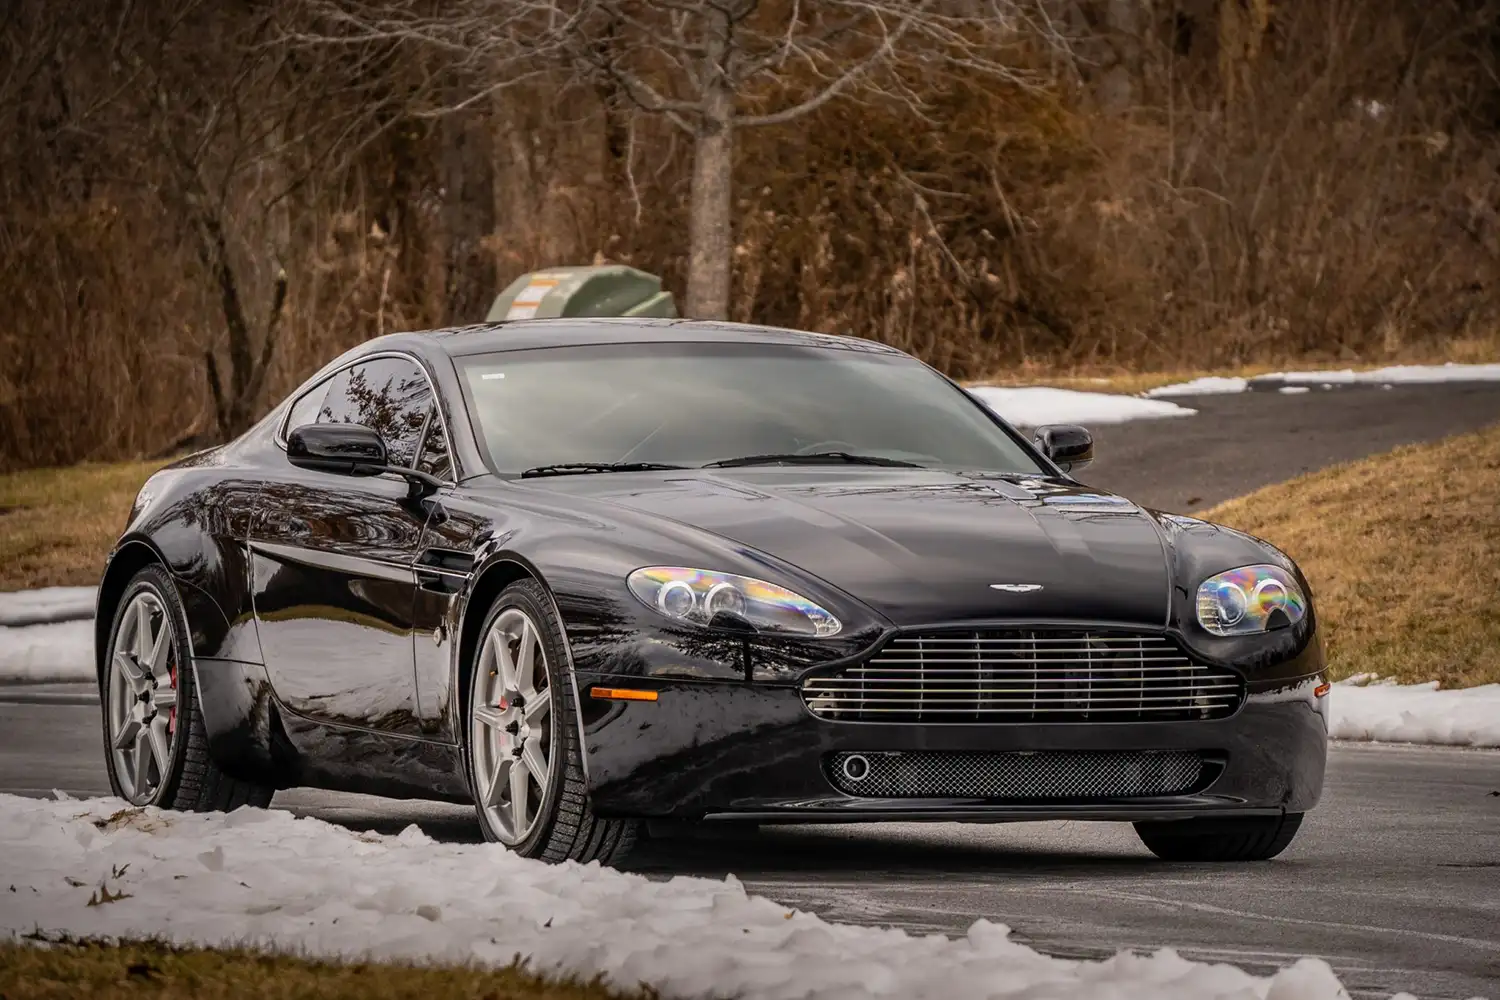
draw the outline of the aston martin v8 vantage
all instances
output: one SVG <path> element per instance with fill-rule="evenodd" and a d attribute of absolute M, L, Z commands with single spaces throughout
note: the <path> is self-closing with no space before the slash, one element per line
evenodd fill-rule
<path fill-rule="evenodd" d="M 619 860 L 650 821 L 786 823 L 916 820 L 985 822 L 1069 818 L 1132 822 L 1148 849 L 1166 860 L 1263 860 L 1283 851 L 1322 792 L 1328 688 L 1312 593 L 1300 569 L 1276 547 L 1228 527 L 1145 508 L 1076 479 L 1094 453 L 1089 432 L 1071 425 L 1020 433 L 943 375 L 900 351 L 859 339 L 700 321 L 534 320 L 380 337 L 331 361 L 240 438 L 173 464 L 144 484 L 103 573 L 96 624 L 107 767 L 114 792 L 135 803 L 198 811 L 268 803 L 275 789 L 304 786 L 473 803 L 485 837 L 540 859 Z"/>

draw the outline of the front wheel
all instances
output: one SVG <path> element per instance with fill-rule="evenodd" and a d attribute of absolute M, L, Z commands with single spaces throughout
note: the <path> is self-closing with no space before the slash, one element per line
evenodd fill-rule
<path fill-rule="evenodd" d="M 1135 823 L 1135 829 L 1145 846 L 1159 858 L 1169 861 L 1213 862 L 1269 860 L 1280 854 L 1291 842 L 1300 828 L 1304 814 L 1289 813 L 1278 816 L 1214 818 L 1210 817 L 1172 821 Z"/>
<path fill-rule="evenodd" d="M 638 821 L 596 817 L 590 806 L 584 777 L 576 707 L 566 672 L 565 639 L 545 588 L 533 580 L 521 580 L 504 589 L 486 617 L 470 673 L 466 759 L 469 781 L 484 836 L 525 856 L 552 862 L 571 860 L 616 863 L 635 845 Z"/>
<path fill-rule="evenodd" d="M 196 692 L 186 620 L 171 575 L 158 564 L 142 568 L 127 585 L 112 622 L 101 691 L 107 772 L 113 793 L 135 805 L 190 811 L 227 811 L 245 805 L 265 807 L 272 801 L 272 787 L 240 780 L 223 773 L 209 756 L 208 739 Z"/>

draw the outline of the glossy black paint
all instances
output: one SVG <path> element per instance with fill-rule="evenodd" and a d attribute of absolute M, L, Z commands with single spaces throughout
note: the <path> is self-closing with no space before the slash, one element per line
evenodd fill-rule
<path fill-rule="evenodd" d="M 1073 425 L 1048 425 L 1036 429 L 1034 440 L 1039 450 L 1048 458 L 1070 475 L 1081 471 L 1092 463 L 1094 450 L 1092 435 L 1084 427 Z"/>
<path fill-rule="evenodd" d="M 578 693 L 590 794 L 599 812 L 643 816 L 738 816 L 783 821 L 919 818 L 1009 819 L 1060 816 L 1131 819 L 1212 812 L 1304 811 L 1318 800 L 1324 768 L 1327 700 L 1314 694 L 1325 669 L 1315 609 L 1292 628 L 1227 640 L 1200 629 L 1192 602 L 1199 581 L 1226 568 L 1271 561 L 1301 571 L 1266 542 L 1218 525 L 1144 509 L 1069 477 L 1093 451 L 1082 428 L 1056 428 L 1031 450 L 1047 475 L 1021 477 L 858 466 L 755 467 L 504 480 L 488 472 L 465 408 L 454 356 L 563 344 L 750 339 L 840 350 L 890 350 L 867 342 L 724 324 L 596 320 L 528 322 L 380 338 L 343 355 L 304 384 L 312 387 L 364 358 L 409 359 L 429 382 L 451 466 L 418 491 L 399 474 L 360 476 L 288 460 L 288 449 L 326 453 L 337 437 L 376 458 L 362 429 L 285 434 L 292 396 L 240 439 L 162 470 L 144 488 L 104 574 L 98 620 L 108 622 L 126 580 L 147 560 L 171 570 L 191 622 L 195 669 L 214 756 L 225 769 L 283 787 L 307 785 L 396 795 L 464 799 L 461 754 L 467 670 L 486 608 L 507 582 L 530 575 L 547 585 L 567 633 L 571 684 Z M 796 686 L 804 675 L 870 655 L 901 629 L 955 624 L 1002 627 L 1058 623 L 1121 627 L 1173 636 L 1200 659 L 1244 674 L 1251 697 L 1231 719 L 1197 723 L 895 726 L 819 721 L 804 708 Z M 822 755 L 846 749 L 1193 749 L 1215 756 L 1218 777 L 1196 795 L 1080 806 L 853 799 L 832 788 L 820 771 Z M 831 639 L 797 639 L 678 625 L 645 606 L 624 587 L 631 569 L 660 564 L 695 566 L 773 580 L 823 605 L 845 626 Z M 656 688 L 657 703 L 605 702 L 587 696 L 594 684 Z M 1019 594 L 992 590 L 989 583 L 1036 583 L 1043 589 Z"/>
<path fill-rule="evenodd" d="M 286 453 L 288 461 L 299 468 L 352 475 L 377 475 L 389 465 L 385 444 L 377 431 L 364 425 L 332 424 L 311 424 L 293 428 L 287 436 Z"/>

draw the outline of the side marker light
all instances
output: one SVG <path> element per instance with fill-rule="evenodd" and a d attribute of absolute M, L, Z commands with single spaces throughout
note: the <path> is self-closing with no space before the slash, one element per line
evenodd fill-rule
<path fill-rule="evenodd" d="M 593 687 L 590 693 L 592 698 L 600 700 L 608 700 L 631 701 L 654 702 L 658 700 L 659 692 L 652 690 L 628 689 Z"/>
<path fill-rule="evenodd" d="M 1318 698 L 1326 696 L 1331 690 L 1331 683 L 1323 683 L 1314 689 L 1314 696 Z"/>

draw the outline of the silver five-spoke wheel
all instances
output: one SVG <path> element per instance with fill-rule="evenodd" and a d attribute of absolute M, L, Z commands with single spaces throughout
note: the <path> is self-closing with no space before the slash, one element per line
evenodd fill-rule
<path fill-rule="evenodd" d="M 508 607 L 497 616 L 483 640 L 474 680 L 471 733 L 474 773 L 481 806 L 497 838 L 508 846 L 518 844 L 528 836 L 540 817 L 551 774 L 553 754 L 552 695 L 543 639 L 534 621 L 518 607 Z"/>
<path fill-rule="evenodd" d="M 108 709 L 110 750 L 114 757 L 115 773 L 125 797 L 137 805 L 151 802 L 171 771 L 172 745 L 176 735 L 177 705 L 177 657 L 170 619 L 160 599 L 152 591 L 138 591 L 125 609 L 115 635 L 108 668 L 113 672 Z"/>

